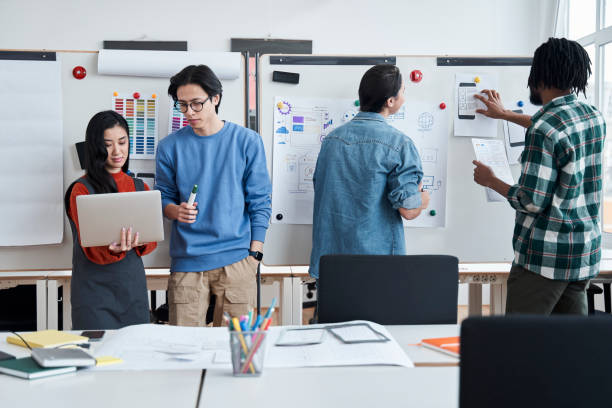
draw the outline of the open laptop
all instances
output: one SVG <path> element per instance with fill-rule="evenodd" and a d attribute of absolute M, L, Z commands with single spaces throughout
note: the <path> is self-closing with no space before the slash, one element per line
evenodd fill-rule
<path fill-rule="evenodd" d="M 107 246 L 114 242 L 120 243 L 122 227 L 132 227 L 134 233 L 139 232 L 139 242 L 143 243 L 164 241 L 164 234 L 160 192 L 156 190 L 148 191 L 102 194 L 84 195 L 78 196 L 76 200 L 81 242 L 82 247 Z"/>

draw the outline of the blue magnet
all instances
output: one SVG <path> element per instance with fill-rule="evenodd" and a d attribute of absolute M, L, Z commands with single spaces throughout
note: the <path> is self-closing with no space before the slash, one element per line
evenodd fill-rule
<path fill-rule="evenodd" d="M 517 103 L 518 108 L 519 107 L 523 107 L 524 105 L 523 101 L 519 100 Z"/>

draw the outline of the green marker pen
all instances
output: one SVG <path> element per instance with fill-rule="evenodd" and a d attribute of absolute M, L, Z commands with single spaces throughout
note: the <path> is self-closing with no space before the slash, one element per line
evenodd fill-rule
<path fill-rule="evenodd" d="M 198 190 L 198 186 L 199 185 L 195 184 L 190 195 L 187 203 L 189 206 L 193 206 L 196 196 Z"/>

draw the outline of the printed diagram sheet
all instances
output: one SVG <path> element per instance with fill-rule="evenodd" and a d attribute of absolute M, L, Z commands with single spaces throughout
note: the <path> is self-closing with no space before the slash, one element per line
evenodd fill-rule
<path fill-rule="evenodd" d="M 359 112 L 352 99 L 325 99 L 276 97 L 274 109 L 273 185 L 272 210 L 272 222 L 290 224 L 311 224 L 312 220 L 314 193 L 312 181 L 321 142 L 332 130 L 352 119 Z M 445 227 L 446 211 L 446 181 L 448 120 L 446 111 L 442 111 L 434 104 L 407 101 L 397 114 L 388 117 L 388 122 L 409 136 L 416 145 L 422 160 L 424 173 L 423 188 L 431 193 L 430 204 L 426 212 L 415 220 L 404 223 L 410 227 Z"/>
<path fill-rule="evenodd" d="M 293 98 L 287 97 L 276 97 L 274 108 L 273 184 L 272 215 L 272 222 L 288 224 L 312 224 L 313 204 L 314 199 L 313 176 L 322 140 L 336 127 L 352 119 L 358 111 L 353 99 Z"/>
<path fill-rule="evenodd" d="M 400 130 L 412 140 L 416 146 L 422 161 L 424 175 L 423 180 L 423 189 L 430 192 L 430 203 L 426 211 L 422 212 L 420 216 L 410 221 L 404 220 L 404 227 L 444 227 L 446 218 L 447 164 L 448 130 L 448 111 L 439 109 L 438 105 L 421 102 L 406 101 L 397 113 L 388 117 L 387 122 Z"/>
<path fill-rule="evenodd" d="M 496 137 L 498 125 L 495 119 L 488 118 L 483 115 L 475 112 L 478 109 L 486 109 L 486 106 L 473 95 L 480 94 L 483 89 L 497 89 L 497 78 L 491 75 L 471 74 L 456 74 L 455 92 L 457 109 L 454 113 L 454 136 L 482 137 Z"/>
<path fill-rule="evenodd" d="M 513 186 L 514 180 L 505 153 L 503 141 L 499 139 L 490 140 L 473 138 L 472 141 L 476 157 L 477 160 L 491 167 L 496 177 Z M 506 201 L 506 198 L 489 188 L 485 188 L 488 202 L 502 201 Z"/>
<path fill-rule="evenodd" d="M 525 146 L 525 140 L 526 128 L 509 121 L 503 121 L 504 138 L 508 160 L 510 165 L 520 163 L 520 158 Z M 523 107 L 513 110 L 513 112 L 524 114 L 533 115 L 537 112 L 538 107 L 526 102 Z"/>

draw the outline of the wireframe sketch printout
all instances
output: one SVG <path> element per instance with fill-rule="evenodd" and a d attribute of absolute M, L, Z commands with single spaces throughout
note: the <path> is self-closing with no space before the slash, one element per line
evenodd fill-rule
<path fill-rule="evenodd" d="M 12 246 L 54 244 L 62 242 L 64 229 L 63 198 L 63 134 L 62 101 L 60 61 L 49 61 L 1 60 L 0 65 L 0 191 L 0 208 L 4 216 L 0 224 L 0 246 Z"/>
<path fill-rule="evenodd" d="M 272 208 L 272 222 L 288 224 L 312 224 L 312 220 L 314 196 L 313 177 L 322 140 L 336 127 L 351 120 L 359 110 L 354 104 L 354 99 L 333 99 L 276 97 L 274 109 L 273 183 Z"/>
<path fill-rule="evenodd" d="M 496 177 L 513 186 L 514 180 L 506 157 L 503 140 L 495 139 L 491 140 L 487 139 L 479 139 L 473 138 L 472 141 L 476 157 L 477 160 L 491 167 Z M 490 188 L 486 188 L 487 202 L 502 201 L 506 201 L 506 198 Z"/>
<path fill-rule="evenodd" d="M 527 129 L 519 125 L 509 121 L 503 121 L 504 137 L 509 164 L 516 164 L 520 163 L 520 158 L 525 146 L 525 135 Z M 513 112 L 521 114 L 533 115 L 537 112 L 538 107 L 528 103 L 525 103 L 523 107 L 513 110 Z"/>
<path fill-rule="evenodd" d="M 424 174 L 423 181 L 423 190 L 430 192 L 430 202 L 428 207 L 419 217 L 410 221 L 404 220 L 404 227 L 444 227 L 446 218 L 447 164 L 448 136 L 448 111 L 439 109 L 438 104 L 410 101 L 406 101 L 397 113 L 387 118 L 388 123 L 400 130 L 413 141 L 420 155 Z"/>
<path fill-rule="evenodd" d="M 113 96 L 112 103 L 113 110 L 122 115 L 126 120 L 128 124 L 130 137 L 130 159 L 154 159 L 158 140 L 158 101 L 153 93 L 136 98 L 133 93 L 118 93 Z"/>
<path fill-rule="evenodd" d="M 486 106 L 480 101 L 473 96 L 476 94 L 485 95 L 480 92 L 485 89 L 497 89 L 497 78 L 491 75 L 471 74 L 456 74 L 455 88 L 456 102 L 456 110 L 454 113 L 454 136 L 481 137 L 497 137 L 497 120 L 489 118 L 476 112 L 477 109 L 486 109 Z"/>

